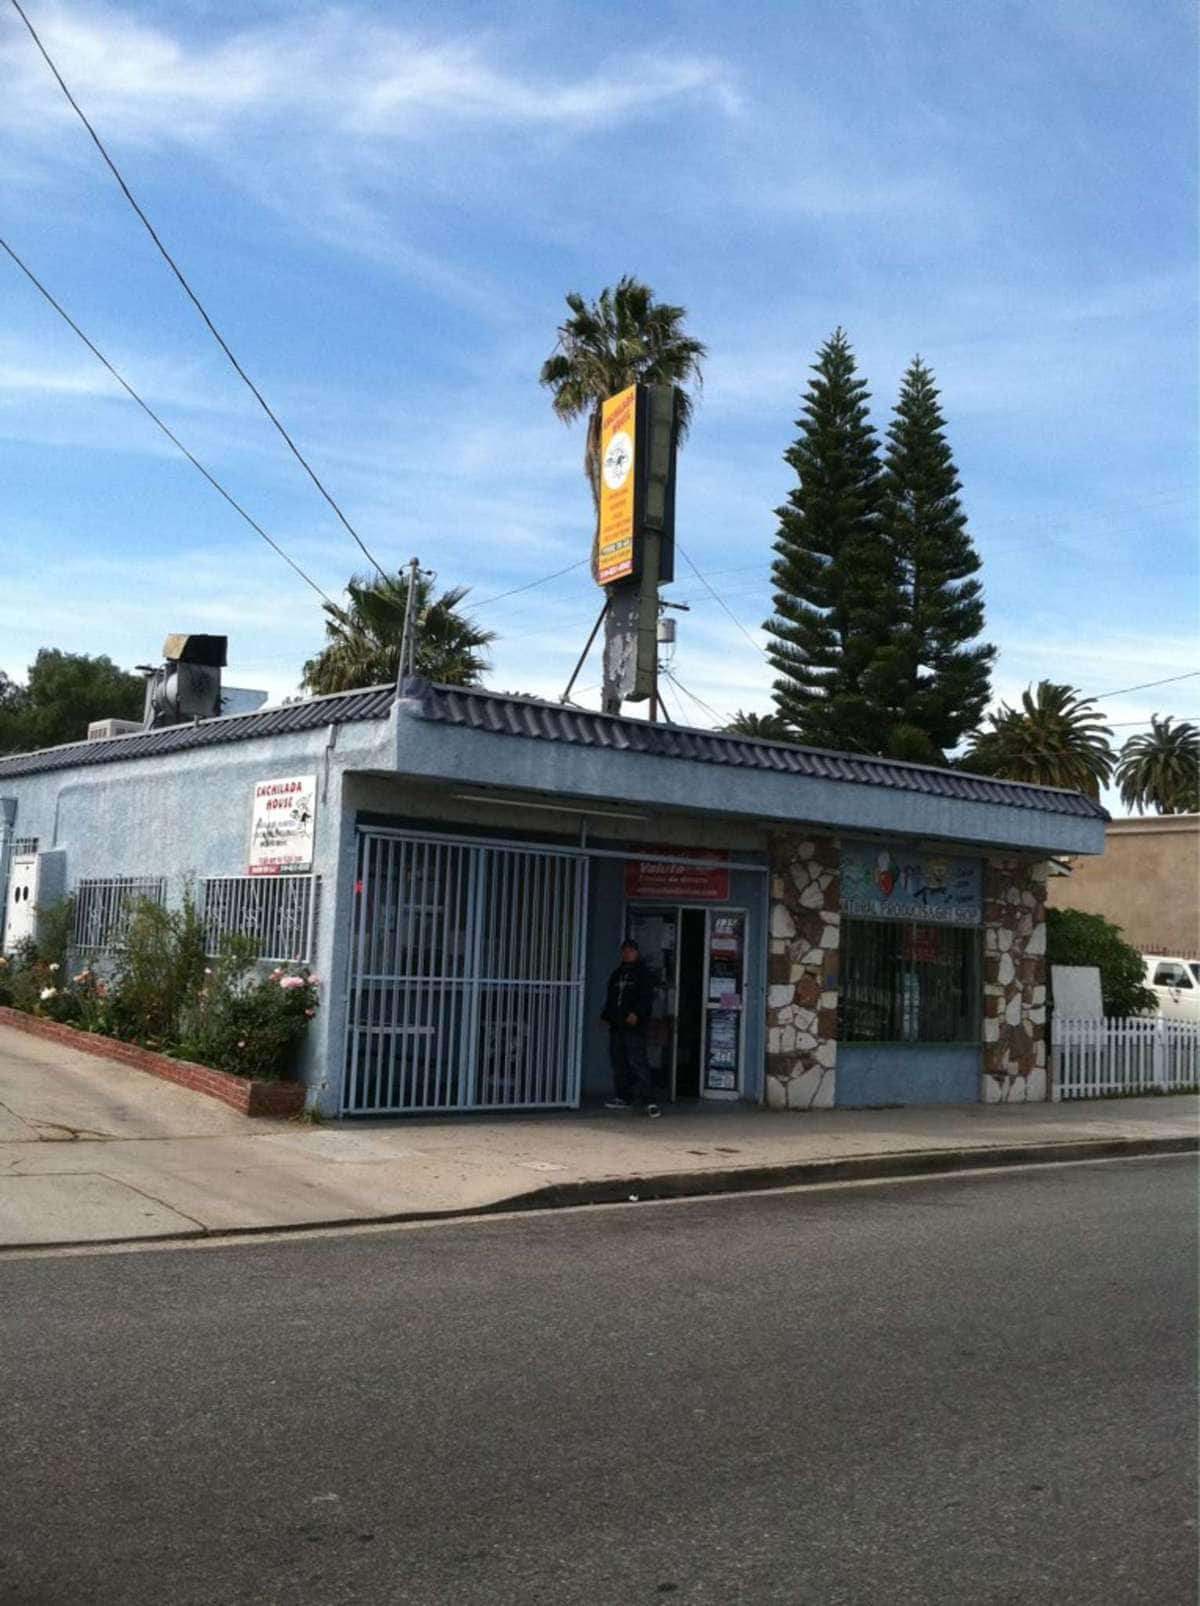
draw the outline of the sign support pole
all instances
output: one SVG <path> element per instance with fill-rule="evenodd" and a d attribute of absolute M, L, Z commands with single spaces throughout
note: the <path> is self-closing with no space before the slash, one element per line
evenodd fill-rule
<path fill-rule="evenodd" d="M 559 699 L 560 704 L 567 704 L 570 700 L 570 695 L 607 613 L 608 609 L 608 601 L 606 597 L 599 614 L 590 632 L 584 647 L 576 663 L 566 687 Z"/>

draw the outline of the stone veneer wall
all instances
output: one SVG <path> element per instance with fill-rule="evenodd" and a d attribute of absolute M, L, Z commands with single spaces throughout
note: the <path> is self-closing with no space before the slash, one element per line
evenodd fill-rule
<path fill-rule="evenodd" d="M 1048 864 L 1014 860 L 990 860 L 984 867 L 984 940 L 983 1103 L 1037 1101 L 1047 1098 L 1047 1042 L 1046 903 Z"/>
<path fill-rule="evenodd" d="M 771 902 L 768 969 L 766 1085 L 768 1106 L 779 1109 L 826 1107 L 834 1103 L 840 926 L 839 846 L 836 838 L 779 834 L 770 840 Z"/>

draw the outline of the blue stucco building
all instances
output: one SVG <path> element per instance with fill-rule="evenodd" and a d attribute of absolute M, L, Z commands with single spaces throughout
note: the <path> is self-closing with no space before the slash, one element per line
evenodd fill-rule
<path fill-rule="evenodd" d="M 112 958 L 119 945 L 121 910 L 133 894 L 177 902 L 191 886 L 216 946 L 225 930 L 251 931 L 266 959 L 309 963 L 321 980 L 322 1004 L 302 1067 L 311 1102 L 329 1116 L 572 1106 L 607 1089 L 606 1043 L 595 1021 L 621 936 L 633 930 L 659 979 L 650 1053 L 665 1098 L 754 1101 L 785 1109 L 1046 1096 L 1044 899 L 1048 859 L 1103 851 L 1105 813 L 1082 795 L 924 767 L 608 716 L 525 698 L 411 682 L 398 698 L 390 686 L 0 759 L 0 850 L 7 947 L 36 926 L 36 908 L 73 893 L 79 951 Z"/>

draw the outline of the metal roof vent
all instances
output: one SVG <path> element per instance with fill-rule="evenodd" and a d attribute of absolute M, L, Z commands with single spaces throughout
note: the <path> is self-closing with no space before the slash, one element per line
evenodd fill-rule
<path fill-rule="evenodd" d="M 221 670 L 227 662 L 227 637 L 177 633 L 168 635 L 163 647 L 164 665 L 148 672 L 143 729 L 159 729 L 217 716 L 221 707 Z"/>

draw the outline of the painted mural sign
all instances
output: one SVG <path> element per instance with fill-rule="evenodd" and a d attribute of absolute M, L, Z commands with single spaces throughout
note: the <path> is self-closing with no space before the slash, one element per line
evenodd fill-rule
<path fill-rule="evenodd" d="M 844 846 L 841 855 L 841 911 L 848 915 L 878 919 L 900 919 L 974 926 L 982 922 L 982 868 L 979 860 L 949 856 L 928 850 L 856 844 Z"/>
<path fill-rule="evenodd" d="M 660 899 L 675 902 L 704 901 L 727 901 L 730 895 L 730 872 L 722 863 L 728 856 L 723 852 L 663 846 L 659 851 L 676 859 L 695 860 L 694 864 L 667 863 L 651 858 L 627 860 L 625 868 L 625 894 L 627 899 Z"/>
<path fill-rule="evenodd" d="M 316 797 L 316 775 L 258 781 L 254 786 L 248 872 L 253 876 L 308 872 L 313 867 Z"/>

